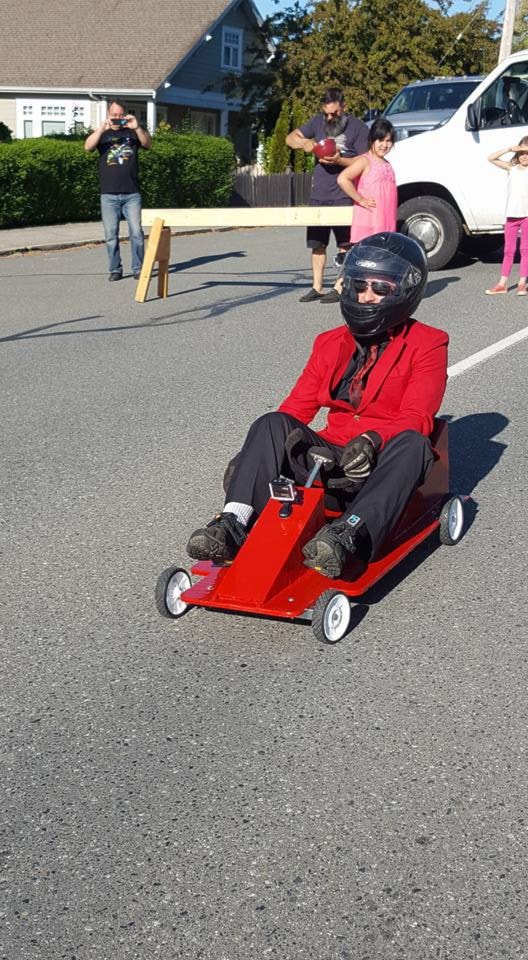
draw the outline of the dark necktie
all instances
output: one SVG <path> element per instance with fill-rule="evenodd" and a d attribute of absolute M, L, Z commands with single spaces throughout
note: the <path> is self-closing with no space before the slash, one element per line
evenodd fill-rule
<path fill-rule="evenodd" d="M 364 387 L 364 383 L 366 379 L 367 375 L 377 359 L 378 353 L 378 344 L 372 344 L 367 351 L 363 364 L 354 375 L 350 381 L 349 392 L 349 396 L 350 404 L 356 409 L 359 405 Z"/>

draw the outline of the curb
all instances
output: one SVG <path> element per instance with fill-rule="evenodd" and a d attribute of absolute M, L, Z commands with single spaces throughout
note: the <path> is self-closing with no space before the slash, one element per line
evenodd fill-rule
<path fill-rule="evenodd" d="M 0 249 L 0 258 L 17 254 L 21 254 L 35 252 L 44 252 L 52 250 L 65 250 L 79 247 L 99 245 L 104 245 L 106 240 L 99 238 L 46 243 L 42 242 L 23 246 L 16 246 L 12 248 Z M 226 227 L 210 228 L 204 227 L 203 228 L 176 230 L 171 232 L 171 237 L 183 237 L 205 233 L 230 232 L 242 229 L 261 229 L 259 228 L 237 227 Z M 125 243 L 129 242 L 129 237 L 121 237 L 120 242 Z"/>
<path fill-rule="evenodd" d="M 76 240 L 75 241 L 46 243 L 38 243 L 30 245 L 11 247 L 13 248 L 0 249 L 0 257 L 8 256 L 20 253 L 26 253 L 52 250 L 57 249 L 67 249 L 76 247 L 102 244 L 105 240 L 95 239 Z"/>

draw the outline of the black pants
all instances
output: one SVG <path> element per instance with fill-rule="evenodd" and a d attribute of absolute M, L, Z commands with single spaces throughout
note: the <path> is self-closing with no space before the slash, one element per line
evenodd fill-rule
<path fill-rule="evenodd" d="M 434 460 L 430 441 L 418 432 L 410 430 L 401 433 L 388 442 L 379 455 L 376 467 L 352 499 L 343 504 L 344 515 L 357 514 L 366 526 L 372 542 L 372 555 L 376 553 L 398 520 L 414 490 L 422 484 Z M 226 490 L 226 502 L 236 502 L 251 505 L 257 514 L 261 513 L 269 498 L 269 482 L 281 474 L 291 474 L 285 453 L 285 440 L 293 429 L 301 428 L 309 445 L 324 446 L 339 455 L 343 448 L 323 440 L 321 436 L 292 416 L 279 412 L 271 412 L 257 419 L 250 428 L 243 446 L 235 462 Z"/>

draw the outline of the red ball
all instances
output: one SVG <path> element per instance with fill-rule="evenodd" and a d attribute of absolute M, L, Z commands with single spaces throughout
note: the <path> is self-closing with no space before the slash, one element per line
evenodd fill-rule
<path fill-rule="evenodd" d="M 319 159 L 327 158 L 335 155 L 337 148 L 335 139 L 331 138 L 327 138 L 314 143 L 313 154 Z"/>

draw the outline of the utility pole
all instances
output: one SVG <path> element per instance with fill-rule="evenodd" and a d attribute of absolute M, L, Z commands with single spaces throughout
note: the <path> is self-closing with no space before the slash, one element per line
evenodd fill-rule
<path fill-rule="evenodd" d="M 498 60 L 499 63 L 511 54 L 515 19 L 517 8 L 517 0 L 506 0 L 501 41 Z"/>

